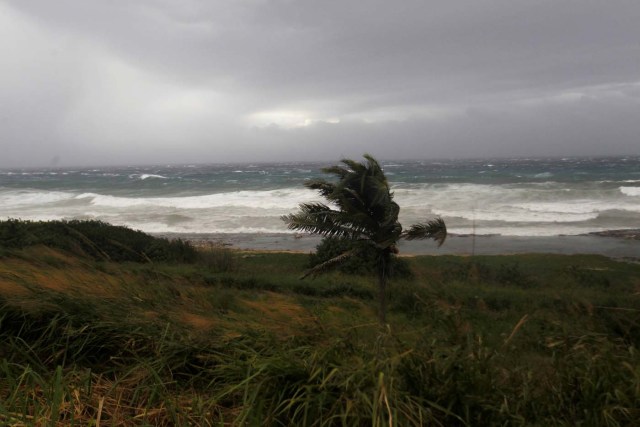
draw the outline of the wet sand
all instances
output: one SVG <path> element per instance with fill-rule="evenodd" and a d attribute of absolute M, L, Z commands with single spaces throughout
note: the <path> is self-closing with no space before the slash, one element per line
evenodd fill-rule
<path fill-rule="evenodd" d="M 612 231 L 572 236 L 552 236 L 548 237 L 532 236 L 490 236 L 450 235 L 440 248 L 432 241 L 402 241 L 399 247 L 401 255 L 495 255 L 533 253 L 570 254 L 597 254 L 615 258 L 624 258 L 640 260 L 640 230 L 614 230 Z M 321 240 L 319 236 L 300 234 L 222 234 L 189 234 L 173 233 L 160 235 L 164 237 L 185 239 L 197 245 L 223 244 L 228 247 L 245 250 L 259 250 L 276 251 L 313 252 Z"/>

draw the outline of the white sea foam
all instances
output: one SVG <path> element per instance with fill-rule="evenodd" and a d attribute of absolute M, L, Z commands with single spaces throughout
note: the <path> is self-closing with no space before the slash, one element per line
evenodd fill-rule
<path fill-rule="evenodd" d="M 320 199 L 313 192 L 303 189 L 285 189 L 283 190 L 247 191 L 230 192 L 198 196 L 172 197 L 146 198 L 120 197 L 90 193 L 84 193 L 75 197 L 79 199 L 89 199 L 91 205 L 118 208 L 124 208 L 144 206 L 187 209 L 202 209 L 226 207 L 228 208 L 235 207 L 266 209 L 289 209 L 296 208 L 298 204 Z"/>
<path fill-rule="evenodd" d="M 508 223 L 553 223 L 574 222 L 587 221 L 598 217 L 598 213 L 571 214 L 565 213 L 561 214 L 554 212 L 541 212 L 513 209 L 498 211 L 485 211 L 481 210 L 467 211 L 460 211 L 441 209 L 434 209 L 433 212 L 439 216 L 448 217 L 461 218 L 473 221 L 500 221 Z"/>
<path fill-rule="evenodd" d="M 237 234 L 282 233 L 292 234 L 295 232 L 278 227 L 240 227 L 220 228 L 204 226 L 196 232 L 199 233 L 226 233 Z M 159 222 L 145 222 L 134 226 L 134 228 L 148 233 L 195 233 L 191 228 L 167 225 L 167 224 Z M 119 224 L 122 225 L 130 225 L 128 224 Z"/>
<path fill-rule="evenodd" d="M 535 178 L 548 178 L 553 176 L 553 174 L 549 172 L 542 172 L 544 173 L 539 173 L 534 175 Z"/>
<path fill-rule="evenodd" d="M 584 227 L 569 225 L 557 225 L 544 227 L 527 225 L 519 225 L 517 226 L 491 226 L 479 228 L 467 227 L 448 227 L 448 232 L 454 235 L 469 235 L 474 233 L 480 236 L 484 235 L 517 236 L 523 237 L 528 236 L 534 236 L 539 237 L 565 235 L 578 235 L 596 231 L 605 231 L 607 228 L 597 227 Z"/>
<path fill-rule="evenodd" d="M 65 220 L 70 220 L 76 218 L 63 215 L 59 215 L 52 213 L 40 214 L 30 213 L 22 215 L 8 215 L 0 212 L 0 220 L 17 219 L 25 220 L 30 221 L 42 221 Z"/>
<path fill-rule="evenodd" d="M 622 193 L 628 196 L 637 197 L 635 196 L 640 196 L 640 187 L 631 187 L 623 186 L 618 189 L 622 192 Z"/>
<path fill-rule="evenodd" d="M 169 179 L 166 177 L 161 175 L 153 174 L 133 174 L 128 177 L 132 178 L 136 178 L 142 180 L 151 179 L 149 178 L 158 179 Z"/>
<path fill-rule="evenodd" d="M 40 206 L 58 202 L 71 199 L 74 195 L 72 193 L 56 191 L 21 190 L 19 191 L 12 191 L 0 192 L 0 207 L 9 208 L 17 207 Z"/>
<path fill-rule="evenodd" d="M 396 199 L 404 211 L 433 213 L 448 217 L 462 218 L 468 220 L 502 221 L 508 223 L 524 222 L 545 223 L 556 223 L 589 221 L 597 218 L 604 212 L 615 210 L 632 214 L 640 212 L 640 203 L 622 199 L 614 189 L 607 191 L 599 190 L 595 191 L 564 188 L 555 183 L 541 186 L 528 185 L 528 187 L 509 185 L 447 184 L 430 185 L 407 189 L 395 188 Z"/>
<path fill-rule="evenodd" d="M 183 192 L 152 197 L 138 188 L 137 180 L 152 179 L 166 179 L 178 175 L 158 169 L 143 170 L 131 175 L 131 170 L 90 171 L 91 178 L 109 180 L 109 186 L 98 186 L 88 191 L 53 191 L 0 187 L 0 218 L 49 219 L 98 219 L 150 232 L 223 233 L 277 233 L 288 232 L 279 216 L 295 211 L 300 203 L 322 201 L 316 193 L 303 187 L 299 181 L 288 188 L 260 190 L 242 185 L 244 178 L 254 180 L 263 169 L 245 167 L 230 181 L 230 175 L 215 175 L 213 182 L 246 190 L 221 192 L 220 187 L 208 193 L 203 185 L 184 185 Z M 635 186 L 636 180 L 590 181 L 586 183 L 563 183 L 544 179 L 536 182 L 495 184 L 450 183 L 392 183 L 395 199 L 401 207 L 400 220 L 405 225 L 431 218 L 435 215 L 443 216 L 451 232 L 522 236 L 537 235 L 577 234 L 604 229 L 632 227 L 640 218 L 640 187 Z M 132 177 L 131 187 L 120 188 L 107 174 Z M 278 173 L 298 170 L 293 167 Z M 300 169 L 300 173 L 309 173 L 309 169 Z M 261 181 L 262 187 L 270 181 Z"/>
<path fill-rule="evenodd" d="M 599 218 L 599 213 L 595 212 L 589 213 L 585 213 L 547 212 L 531 210 L 520 210 L 514 209 L 510 212 L 488 212 L 484 215 L 474 218 L 481 220 L 502 221 L 506 223 L 535 223 L 539 224 L 543 223 L 547 224 L 583 222 Z M 469 215 L 465 218 L 469 220 Z M 474 219 L 472 214 L 472 221 Z"/>

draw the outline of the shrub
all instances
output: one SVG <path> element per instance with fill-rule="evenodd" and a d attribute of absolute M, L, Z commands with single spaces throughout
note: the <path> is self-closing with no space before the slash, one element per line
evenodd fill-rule
<path fill-rule="evenodd" d="M 358 246 L 361 251 L 361 255 L 356 257 L 352 257 L 347 260 L 338 267 L 338 271 L 346 274 L 357 275 L 368 275 L 376 273 L 377 258 L 378 256 L 376 249 L 368 245 L 346 239 L 331 237 L 325 237 L 322 241 L 316 248 L 316 252 L 310 255 L 308 267 L 313 267 L 329 260 L 341 254 Z M 401 278 L 409 278 L 413 275 L 408 263 L 403 259 L 395 256 L 391 258 L 391 272 L 390 277 Z"/>
<path fill-rule="evenodd" d="M 115 226 L 99 221 L 39 221 L 35 222 L 11 219 L 6 221 L 0 221 L 0 248 L 19 249 L 35 245 L 42 245 L 63 250 L 76 255 L 102 261 L 106 260 L 120 262 L 132 261 L 139 262 L 159 261 L 164 262 L 196 262 L 197 252 L 190 243 L 180 240 L 172 240 L 154 237 L 143 232 L 120 226 Z"/>

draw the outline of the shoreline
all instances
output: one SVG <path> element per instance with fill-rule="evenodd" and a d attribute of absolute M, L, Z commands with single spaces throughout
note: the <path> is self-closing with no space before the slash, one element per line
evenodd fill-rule
<path fill-rule="evenodd" d="M 539 236 L 465 235 L 450 235 L 442 247 L 438 248 L 432 241 L 400 241 L 399 248 L 401 255 L 501 255 L 536 253 L 565 254 L 563 255 L 586 254 L 604 255 L 613 258 L 640 260 L 640 228 L 631 230 L 610 230 L 579 235 Z M 156 236 L 174 239 L 179 238 L 190 242 L 196 246 L 220 245 L 240 250 L 292 252 L 306 253 L 313 252 L 322 239 L 320 236 L 304 234 L 273 233 L 152 233 Z"/>

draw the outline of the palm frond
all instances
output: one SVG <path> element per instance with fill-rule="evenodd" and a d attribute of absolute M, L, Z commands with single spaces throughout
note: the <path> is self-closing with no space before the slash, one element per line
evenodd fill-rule
<path fill-rule="evenodd" d="M 352 218 L 343 212 L 334 210 L 321 203 L 308 203 L 300 205 L 300 212 L 282 216 L 281 218 L 287 225 L 290 230 L 302 231 L 325 236 L 336 237 L 343 237 L 353 239 L 359 239 L 364 229 L 363 225 L 354 223 Z"/>
<path fill-rule="evenodd" d="M 384 205 L 385 209 L 385 219 L 382 223 L 383 226 L 387 226 L 391 224 L 397 224 L 399 227 L 398 219 L 400 208 L 398 204 L 392 201 Z"/>
<path fill-rule="evenodd" d="M 370 196 L 370 201 L 371 205 L 385 206 L 392 202 L 393 196 L 389 189 L 388 183 L 379 179 L 375 178 L 369 178 L 368 187 L 368 192 Z"/>
<path fill-rule="evenodd" d="M 366 211 L 367 206 L 365 201 L 362 197 L 362 193 L 350 188 L 345 188 L 337 194 L 338 196 L 336 202 L 342 209 L 346 211 L 357 212 L 361 212 Z"/>
<path fill-rule="evenodd" d="M 375 246 L 381 249 L 387 248 L 396 245 L 399 239 L 403 236 L 401 224 L 396 221 L 386 225 L 371 239 L 374 242 Z"/>
<path fill-rule="evenodd" d="M 432 239 L 438 242 L 438 246 L 442 245 L 446 239 L 447 235 L 447 230 L 445 222 L 439 217 L 424 223 L 413 224 L 408 230 L 402 233 L 402 237 L 408 240 L 427 239 Z"/>
<path fill-rule="evenodd" d="M 366 166 L 359 162 L 349 159 L 342 159 L 341 162 L 350 168 L 348 170 L 351 174 L 360 176 L 359 175 L 366 171 Z"/>
<path fill-rule="evenodd" d="M 318 190 L 320 194 L 324 197 L 328 197 L 336 190 L 336 185 L 327 181 L 323 179 L 312 179 L 304 183 L 304 186 L 310 189 L 314 190 Z"/>
<path fill-rule="evenodd" d="M 337 165 L 328 167 L 321 169 L 323 173 L 336 175 L 341 179 L 343 179 L 351 173 L 351 171 L 347 169 Z"/>
<path fill-rule="evenodd" d="M 326 261 L 313 267 L 305 272 L 299 279 L 304 279 L 310 276 L 316 276 L 320 274 L 324 273 L 338 266 L 357 254 L 360 251 L 357 249 L 352 249 Z"/>
<path fill-rule="evenodd" d="M 377 167 L 378 169 L 382 169 L 381 168 L 378 161 L 370 154 L 368 153 L 364 153 L 363 156 L 367 161 L 370 167 Z"/>

